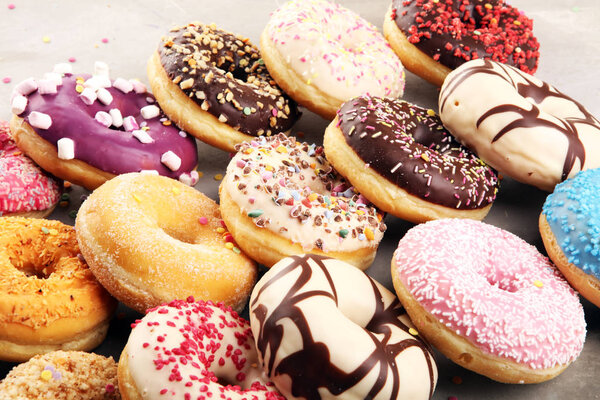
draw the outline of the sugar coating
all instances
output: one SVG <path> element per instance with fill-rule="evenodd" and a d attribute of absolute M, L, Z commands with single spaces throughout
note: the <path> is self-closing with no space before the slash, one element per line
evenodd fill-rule
<path fill-rule="evenodd" d="M 258 365 L 258 357 L 249 323 L 230 308 L 223 305 L 200 301 L 195 303 L 193 297 L 186 300 L 176 300 L 148 311 L 145 317 L 132 325 L 133 329 L 127 344 L 127 353 L 130 372 L 136 386 L 146 399 L 172 398 L 202 400 L 212 398 L 219 398 L 235 400 L 280 400 L 284 399 L 266 378 Z M 219 379 L 231 383 L 227 385 L 219 384 Z"/>
<path fill-rule="evenodd" d="M 478 221 L 453 219 L 443 219 L 419 225 L 409 230 L 401 241 L 395 254 L 396 269 L 403 284 L 422 307 L 434 316 L 449 329 L 468 340 L 482 351 L 526 365 L 534 370 L 568 364 L 578 356 L 582 349 L 586 332 L 583 309 L 576 294 L 549 260 L 539 253 L 537 249 L 507 231 Z"/>
<path fill-rule="evenodd" d="M 290 67 L 310 85 L 314 85 L 322 91 L 342 100 L 346 100 L 365 93 L 377 96 L 400 97 L 404 90 L 404 74 L 402 64 L 383 37 L 374 26 L 352 11 L 337 4 L 321 0 L 294 0 L 286 3 L 274 12 L 266 28 L 269 37 Z"/>
<path fill-rule="evenodd" d="M 576 176 L 557 185 L 553 193 L 548 196 L 543 207 L 543 212 L 554 235 L 561 249 L 569 261 L 584 272 L 600 279 L 600 169 L 594 169 L 579 172 Z"/>
<path fill-rule="evenodd" d="M 21 400 L 30 399 L 79 400 L 117 400 L 122 399 L 118 390 L 117 371 L 117 365 L 112 357 L 108 358 L 95 354 L 76 351 L 56 351 L 47 354 L 35 356 L 27 362 L 14 367 L 4 380 L 0 384 L 0 398 Z"/>

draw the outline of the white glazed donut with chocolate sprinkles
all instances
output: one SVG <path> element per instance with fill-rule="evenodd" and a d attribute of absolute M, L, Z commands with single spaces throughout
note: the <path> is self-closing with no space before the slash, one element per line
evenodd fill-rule
<path fill-rule="evenodd" d="M 229 164 L 226 175 L 220 187 L 220 205 L 221 213 L 231 233 L 242 250 L 251 257 L 264 265 L 271 266 L 286 256 L 305 253 L 324 254 L 346 261 L 362 269 L 369 268 L 386 227 L 382 220 L 382 214 L 357 192 L 336 172 L 325 158 L 322 147 L 299 142 L 292 138 L 281 134 L 275 137 L 258 139 L 238 146 L 238 151 Z"/>
<path fill-rule="evenodd" d="M 263 368 L 284 396 L 288 399 L 324 400 L 328 399 L 421 400 L 430 399 L 435 388 L 437 377 L 437 369 L 429 346 L 423 341 L 395 295 L 362 272 L 341 261 L 315 255 L 303 255 L 283 259 L 264 275 L 253 291 L 250 302 L 251 325 Z"/>
<path fill-rule="evenodd" d="M 335 168 L 353 184 L 361 193 L 384 211 L 413 222 L 423 222 L 428 220 L 453 217 L 462 218 L 483 219 L 487 214 L 496 196 L 498 181 L 495 171 L 468 149 L 460 145 L 446 130 L 435 112 L 400 100 L 364 95 L 344 103 L 338 112 L 336 119 L 325 129 L 324 146 L 328 158 Z"/>
<path fill-rule="evenodd" d="M 521 182 L 533 185 L 543 190 L 552 191 L 556 184 L 568 178 L 574 177 L 578 171 L 600 167 L 600 121 L 583 106 L 547 83 L 513 67 L 489 60 L 473 60 L 464 64 L 448 75 L 441 89 L 439 100 L 440 116 L 447 129 L 462 142 L 476 152 L 481 158 L 499 171 Z"/>
<path fill-rule="evenodd" d="M 258 366 L 258 358 L 249 323 L 230 308 L 223 305 L 200 301 L 196 302 L 191 297 L 186 300 L 176 300 L 148 311 L 144 318 L 135 322 L 125 349 L 121 355 L 118 368 L 119 386 L 122 394 L 126 400 L 143 399 L 150 400 L 167 398 L 189 400 L 225 399 L 234 400 L 285 400 L 268 380 Z"/>
<path fill-rule="evenodd" d="M 269 74 L 258 50 L 248 39 L 219 29 L 214 25 L 207 25 L 196 22 L 174 28 L 163 37 L 158 49 L 148 62 L 148 73 L 153 91 L 163 110 L 184 129 L 201 140 L 224 150 L 233 151 L 235 144 L 250 140 L 254 137 L 264 135 L 268 136 L 281 132 L 287 132 L 300 116 L 296 104 L 278 87 Z"/>

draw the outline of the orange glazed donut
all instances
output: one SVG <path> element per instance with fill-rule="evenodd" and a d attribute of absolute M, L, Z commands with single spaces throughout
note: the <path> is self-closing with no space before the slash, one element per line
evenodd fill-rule
<path fill-rule="evenodd" d="M 99 281 L 117 298 L 130 307 L 143 313 L 148 309 L 178 298 L 193 296 L 197 298 L 222 302 L 238 310 L 243 307 L 256 280 L 257 270 L 254 262 L 241 253 L 226 230 L 216 203 L 196 190 L 176 180 L 149 174 L 132 173 L 118 176 L 107 182 L 93 192 L 80 208 L 76 221 L 77 238 L 82 252 Z"/>
<path fill-rule="evenodd" d="M 106 335 L 110 318 L 116 306 L 115 302 L 97 281 L 81 257 L 73 228 L 56 221 L 14 217 L 0 218 L 0 359 L 8 361 L 25 361 L 37 354 L 58 350 L 90 350 L 99 345 Z"/>

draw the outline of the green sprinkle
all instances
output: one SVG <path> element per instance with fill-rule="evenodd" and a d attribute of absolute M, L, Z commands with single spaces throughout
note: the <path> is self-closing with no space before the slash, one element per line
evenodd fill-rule
<path fill-rule="evenodd" d="M 327 203 L 327 206 L 330 206 L 331 205 L 331 201 L 329 197 L 330 196 L 324 196 L 323 198 L 326 205 Z"/>
<path fill-rule="evenodd" d="M 259 66 L 260 65 L 264 65 L 264 61 L 261 57 L 258 61 Z"/>
<path fill-rule="evenodd" d="M 71 218 L 75 219 L 77 215 L 77 210 L 71 210 L 68 214 Z"/>
<path fill-rule="evenodd" d="M 66 201 L 70 200 L 70 195 L 67 193 L 63 193 L 61 196 L 61 201 Z"/>
<path fill-rule="evenodd" d="M 580 10 L 581 9 L 577 6 L 573 6 L 575 7 L 572 7 L 572 11 L 575 12 L 579 12 Z"/>
<path fill-rule="evenodd" d="M 346 238 L 347 234 L 348 236 L 349 231 L 347 229 L 343 229 L 339 231 L 339 236 L 343 238 Z"/>
<path fill-rule="evenodd" d="M 350 208 L 351 207 L 353 207 L 357 204 L 355 202 L 351 200 L 349 203 Z"/>
<path fill-rule="evenodd" d="M 250 211 L 248 214 L 249 217 L 254 218 L 261 216 L 264 212 L 263 210 L 257 209 L 256 210 Z"/>
<path fill-rule="evenodd" d="M 49 230 L 45 227 L 42 227 L 41 230 L 44 234 L 49 234 Z"/>
<path fill-rule="evenodd" d="M 241 252 L 241 250 L 239 248 L 235 247 L 232 248 L 233 252 L 237 253 L 235 254 L 240 254 Z"/>
<path fill-rule="evenodd" d="M 243 113 L 246 115 L 250 115 L 251 114 L 251 110 L 250 107 L 246 107 L 243 109 Z"/>

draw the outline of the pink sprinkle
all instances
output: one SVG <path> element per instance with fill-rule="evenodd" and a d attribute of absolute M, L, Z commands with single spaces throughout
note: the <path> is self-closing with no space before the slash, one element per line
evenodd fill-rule
<path fill-rule="evenodd" d="M 271 110 L 272 114 L 272 115 L 276 117 L 278 113 L 278 112 L 275 108 Z"/>
<path fill-rule="evenodd" d="M 110 384 L 107 384 L 105 388 L 105 391 L 108 393 L 113 393 L 115 389 L 114 385 Z"/>
<path fill-rule="evenodd" d="M 109 39 L 107 38 L 103 38 L 101 39 L 102 43 L 108 43 L 109 41 Z"/>
<path fill-rule="evenodd" d="M 8 5 L 8 9 L 13 10 L 11 9 L 15 9 L 15 5 L 11 3 L 9 4 Z"/>
<path fill-rule="evenodd" d="M 248 200 L 250 204 L 254 204 L 255 200 L 253 197 L 249 197 Z"/>
<path fill-rule="evenodd" d="M 67 60 L 72 63 L 76 62 L 76 58 L 75 57 L 71 57 Z"/>
<path fill-rule="evenodd" d="M 208 222 L 208 221 L 207 217 L 200 217 L 199 219 L 199 223 L 202 225 L 206 225 Z"/>
<path fill-rule="evenodd" d="M 4 77 L 2 80 L 2 82 L 6 84 L 10 83 L 12 79 L 9 77 Z"/>
<path fill-rule="evenodd" d="M 239 168 L 244 168 L 246 164 L 247 163 L 243 160 L 237 160 L 236 165 Z"/>

